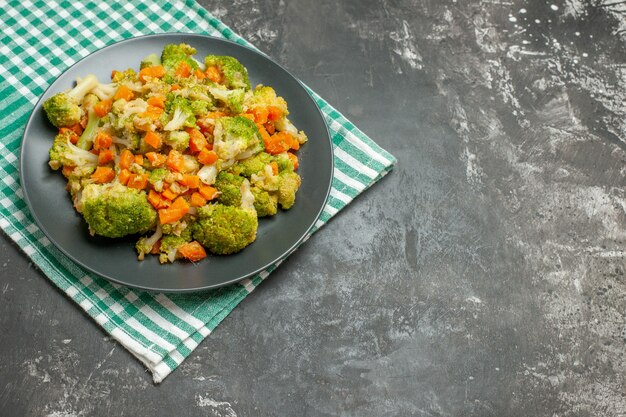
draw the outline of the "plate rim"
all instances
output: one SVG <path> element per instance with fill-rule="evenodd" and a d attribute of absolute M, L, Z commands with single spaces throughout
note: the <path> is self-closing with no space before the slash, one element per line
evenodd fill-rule
<path fill-rule="evenodd" d="M 228 286 L 254 276 L 289 257 L 311 234 L 310 233 L 321 216 L 328 202 L 333 183 L 335 164 L 332 137 L 327 121 L 321 109 L 303 82 L 282 65 L 265 53 L 255 48 L 227 39 L 205 34 L 181 32 L 165 32 L 161 33 L 141 35 L 128 38 L 112 43 L 94 51 L 81 58 L 61 72 L 40 95 L 32 110 L 26 123 L 20 143 L 19 164 L 19 178 L 25 201 L 30 214 L 39 228 L 55 247 L 72 261 L 81 267 L 101 278 L 130 288 L 151 292 L 172 293 L 189 293 L 206 291 Z M 52 89 L 58 80 L 71 69 L 86 59 L 90 58 L 118 45 L 146 38 L 158 38 L 179 37 L 181 36 L 195 37 L 199 39 L 208 39 L 247 49 L 266 58 L 283 70 L 303 89 L 307 97 L 313 104 L 323 123 L 330 149 L 330 168 L 331 174 L 322 204 L 314 219 L 301 236 L 285 251 L 276 258 L 251 272 L 221 283 L 188 288 L 159 288 L 142 285 L 136 285 L 121 281 L 115 277 L 98 272 L 69 252 L 53 238 L 43 225 L 33 208 L 29 194 L 24 185 L 24 166 L 25 162 L 24 153 L 26 136 L 37 109 L 42 106 L 43 97 Z"/>

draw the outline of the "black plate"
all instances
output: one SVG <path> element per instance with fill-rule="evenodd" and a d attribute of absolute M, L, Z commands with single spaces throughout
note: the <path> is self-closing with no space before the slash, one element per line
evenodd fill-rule
<path fill-rule="evenodd" d="M 108 280 L 133 287 L 155 291 L 174 292 L 194 291 L 220 287 L 254 275 L 287 255 L 296 248 L 313 226 L 325 206 L 330 190 L 333 173 L 333 158 L 331 140 L 326 124 L 318 107 L 301 83 L 282 67 L 263 54 L 232 42 L 207 36 L 175 33 L 145 36 L 127 40 L 108 46 L 86 57 L 65 71 L 50 87 L 36 105 L 26 127 L 22 143 L 20 167 L 21 182 L 29 209 L 40 228 L 59 249 L 77 263 Z M 165 44 L 186 42 L 199 50 L 196 56 L 201 62 L 207 54 L 229 55 L 237 58 L 247 67 L 252 85 L 261 84 L 272 86 L 287 101 L 290 111 L 290 118 L 297 127 L 307 133 L 309 140 L 298 152 L 302 182 L 295 205 L 288 211 L 282 211 L 268 219 L 260 219 L 257 240 L 238 254 L 226 256 L 210 256 L 195 264 L 184 262 L 160 265 L 156 256 L 150 256 L 142 262 L 137 261 L 134 247 L 137 237 L 118 239 L 91 237 L 81 216 L 75 212 L 65 187 L 66 181 L 60 173 L 52 171 L 48 166 L 48 152 L 57 130 L 48 122 L 42 109 L 42 102 L 54 94 L 72 87 L 76 78 L 93 72 L 102 82 L 108 82 L 112 69 L 138 68 L 141 59 L 151 53 L 160 53 Z"/>

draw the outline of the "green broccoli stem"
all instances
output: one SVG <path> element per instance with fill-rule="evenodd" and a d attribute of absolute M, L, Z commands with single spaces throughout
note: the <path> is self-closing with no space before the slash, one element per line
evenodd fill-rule
<path fill-rule="evenodd" d="M 78 147 L 85 150 L 89 150 L 92 146 L 93 142 L 99 122 L 100 118 L 96 114 L 92 106 L 88 112 L 88 120 L 87 124 L 76 145 Z"/>

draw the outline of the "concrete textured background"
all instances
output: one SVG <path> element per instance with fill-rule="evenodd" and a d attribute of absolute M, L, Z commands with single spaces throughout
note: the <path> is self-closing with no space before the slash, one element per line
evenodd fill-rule
<path fill-rule="evenodd" d="M 625 275 L 626 204 L 624 188 L 626 173 L 626 3 L 618 0 L 386 0 L 237 0 L 233 2 L 201 0 L 207 9 L 281 63 L 334 105 L 400 161 L 395 171 L 359 198 L 299 250 L 235 310 L 177 371 L 156 387 L 140 363 L 108 337 L 45 279 L 4 235 L 0 238 L 0 416 L 68 417 L 96 415 L 133 416 L 180 415 L 201 416 L 626 416 L 626 284 Z"/>

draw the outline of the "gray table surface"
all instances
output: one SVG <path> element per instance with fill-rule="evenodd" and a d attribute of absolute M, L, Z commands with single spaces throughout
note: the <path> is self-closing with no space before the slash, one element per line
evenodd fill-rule
<path fill-rule="evenodd" d="M 444 0 L 348 1 L 265 0 L 203 1 L 206 8 L 284 65 L 334 105 L 400 161 L 395 171 L 360 197 L 303 246 L 229 316 L 170 377 L 156 387 L 142 365 L 108 336 L 47 280 L 5 235 L 0 238 L 0 416 L 72 417 L 93 415 L 122 416 L 622 416 L 626 415 L 626 306 L 625 255 L 626 221 L 624 187 L 626 151 L 626 4 L 613 0 L 484 1 Z"/>

